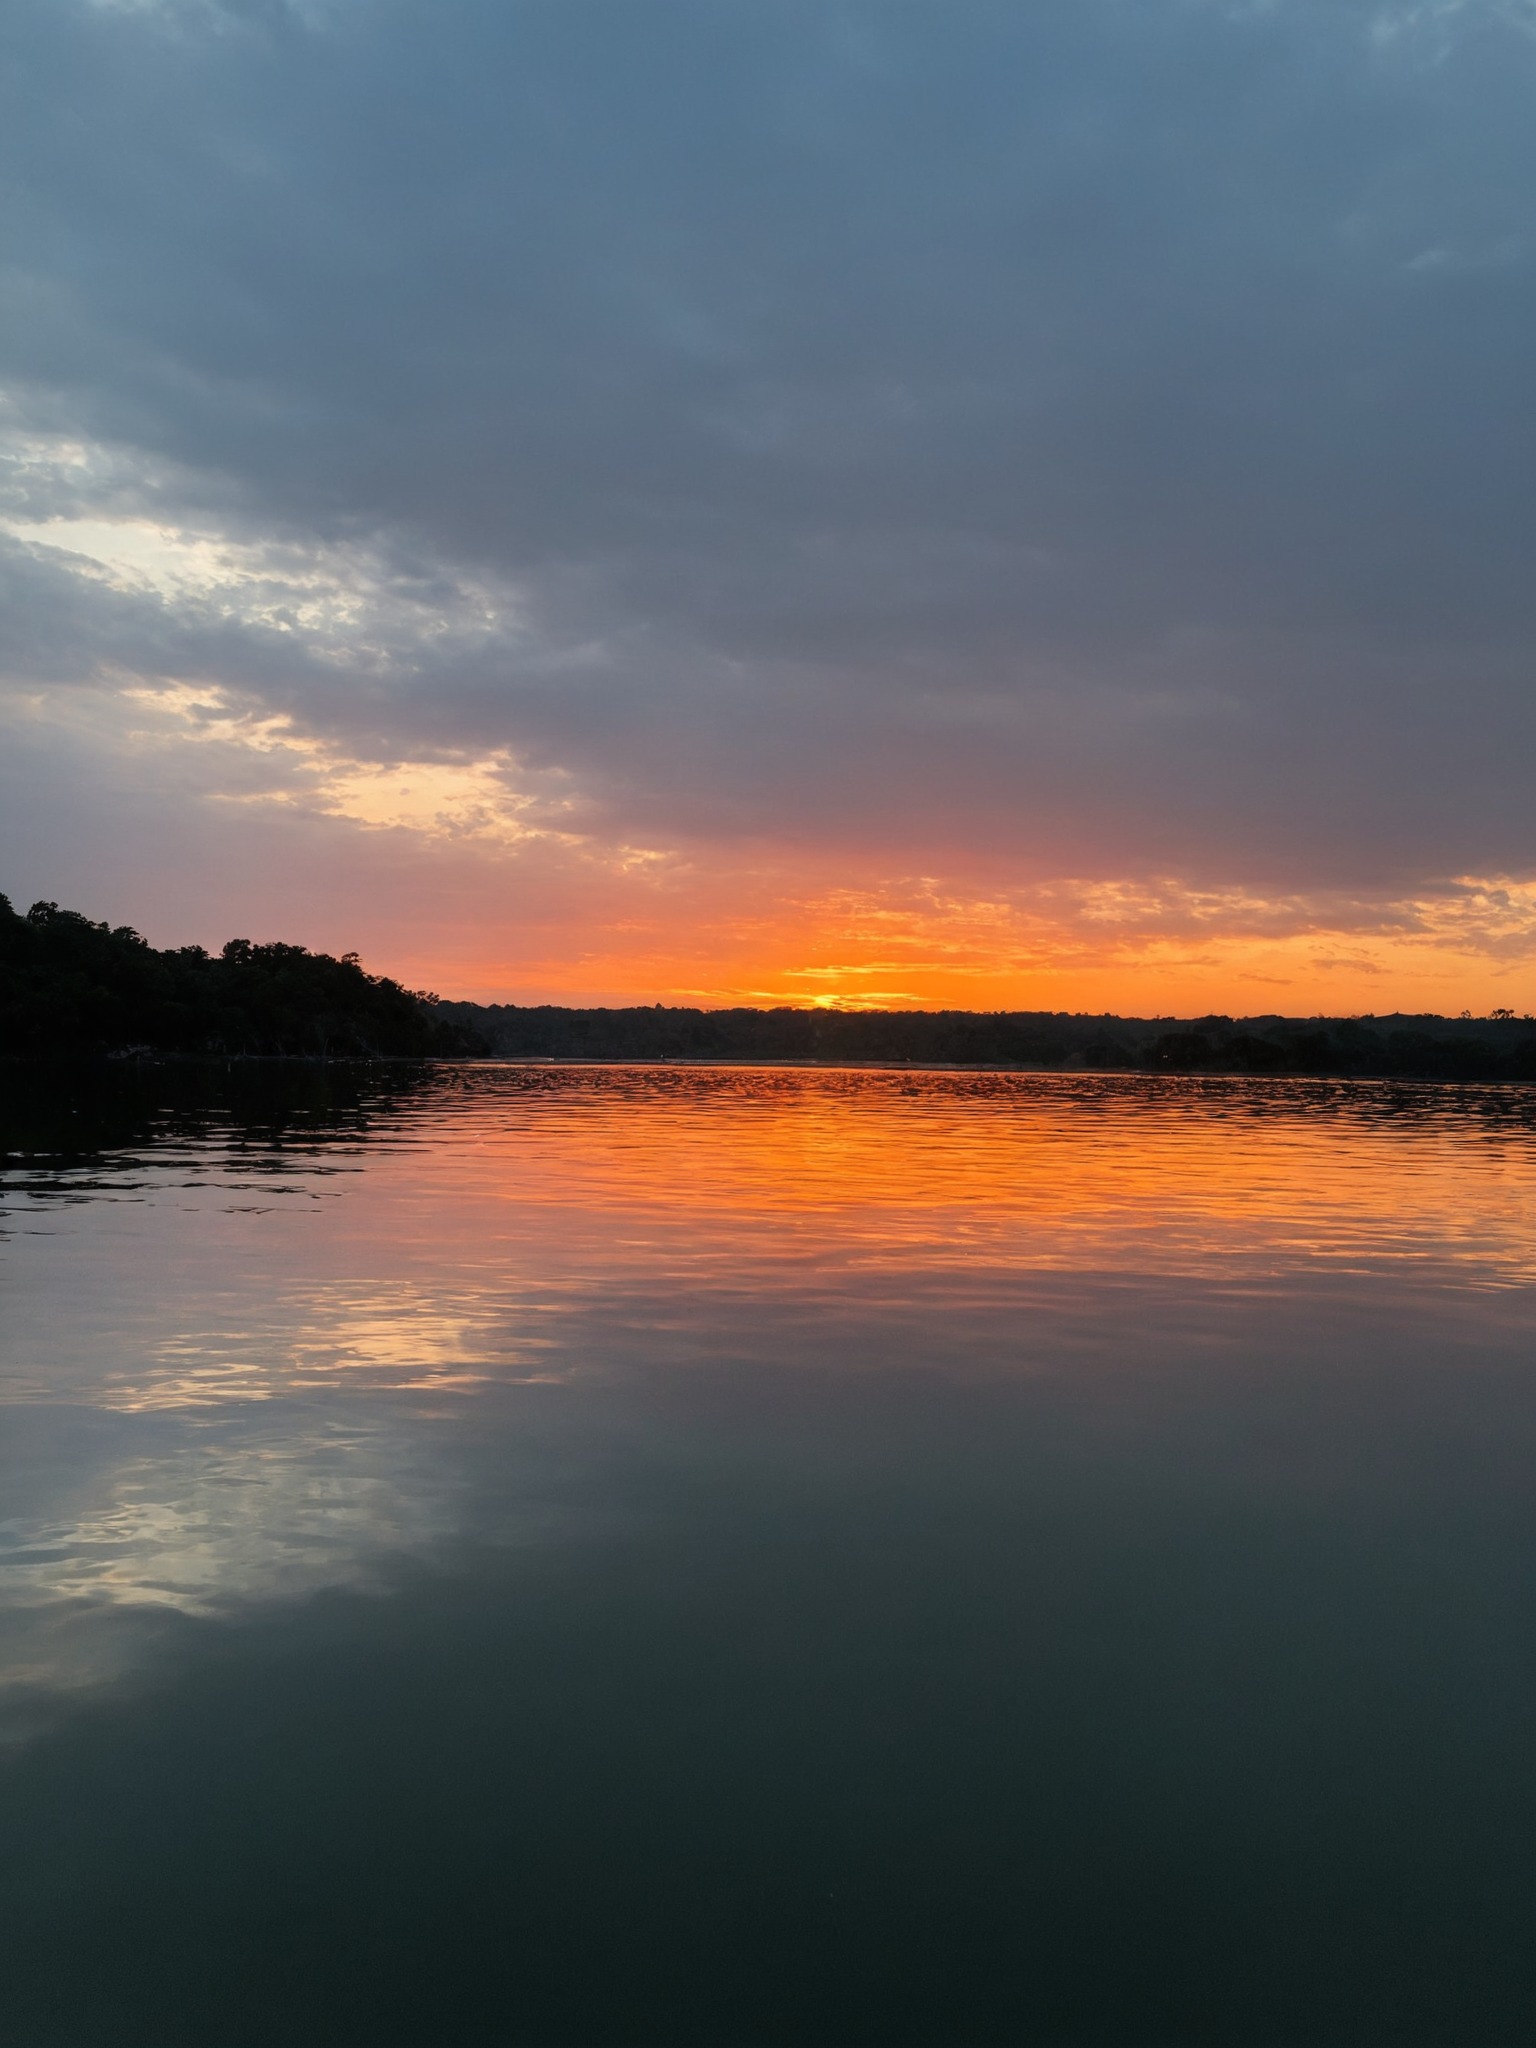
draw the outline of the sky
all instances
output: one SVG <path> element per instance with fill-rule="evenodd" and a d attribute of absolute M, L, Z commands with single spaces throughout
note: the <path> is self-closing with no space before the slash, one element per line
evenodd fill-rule
<path fill-rule="evenodd" d="M 412 985 L 489 1000 L 751 1002 L 1229 1014 L 1536 1008 L 1536 0 L 204 0 L 7 0 L 0 39 L 0 890 L 134 925 L 156 944 L 280 938 L 362 956 Z"/>

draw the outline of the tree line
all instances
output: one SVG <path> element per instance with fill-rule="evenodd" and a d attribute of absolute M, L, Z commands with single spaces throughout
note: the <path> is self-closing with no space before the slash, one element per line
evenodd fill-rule
<path fill-rule="evenodd" d="M 231 940 L 215 955 L 198 946 L 156 950 L 131 926 L 111 927 L 45 901 L 21 914 L 0 894 L 0 1055 L 31 1057 L 124 1054 L 340 1057 L 774 1061 L 817 1064 L 899 1064 L 1146 1072 L 1536 1081 L 1536 1020 L 1503 1010 L 1481 1019 L 1462 1017 L 1145 1019 L 1045 1012 L 855 1011 L 488 1005 L 448 1001 L 363 970 L 355 953 L 336 957 L 291 944 Z"/>
<path fill-rule="evenodd" d="M 1028 1012 L 715 1010 L 654 1006 L 610 1009 L 446 1003 L 439 1009 L 475 1031 L 502 1057 L 604 1060 L 740 1060 L 1054 1068 L 1183 1074 L 1213 1073 L 1536 1081 L 1536 1021 L 1503 1012 L 1486 1019 L 1404 1016 L 1376 1019 L 1205 1018 L 1192 1021 Z"/>
<path fill-rule="evenodd" d="M 483 1052 L 486 1043 L 462 1022 L 440 1015 L 434 999 L 364 970 L 354 954 L 338 958 L 291 944 L 230 940 L 216 956 L 197 945 L 159 951 L 130 926 L 111 927 L 51 902 L 38 902 L 22 915 L 0 894 L 0 1054 L 28 1057 L 146 1052 L 178 1054 L 435 1057 Z"/>

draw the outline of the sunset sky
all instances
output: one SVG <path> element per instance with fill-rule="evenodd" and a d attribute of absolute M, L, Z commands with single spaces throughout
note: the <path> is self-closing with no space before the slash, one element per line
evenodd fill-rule
<path fill-rule="evenodd" d="M 156 944 L 284 937 L 449 994 L 515 1000 L 847 1003 L 1237 1014 L 1536 1008 L 1536 13 L 1532 0 L 191 0 L 187 0 L 7 0 L 0 253 L 0 889 L 137 925 Z"/>

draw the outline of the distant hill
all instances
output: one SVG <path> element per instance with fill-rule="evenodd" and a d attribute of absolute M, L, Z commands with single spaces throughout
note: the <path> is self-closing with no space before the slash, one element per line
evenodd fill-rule
<path fill-rule="evenodd" d="M 295 945 L 232 940 L 214 957 L 198 946 L 156 951 L 131 927 L 112 928 L 49 902 L 37 903 L 23 916 L 0 894 L 0 1054 L 28 1057 L 112 1053 L 135 1049 L 162 1053 L 432 1057 L 485 1051 L 485 1043 L 459 1021 L 439 1015 L 433 1000 L 363 970 L 353 954 L 339 959 Z"/>
<path fill-rule="evenodd" d="M 436 1012 L 471 1029 L 502 1057 L 604 1060 L 786 1061 L 825 1064 L 899 1063 L 1177 1073 L 1223 1072 L 1266 1075 L 1412 1076 L 1439 1079 L 1536 1081 L 1536 1021 L 1502 1012 L 1485 1019 L 1406 1015 L 1353 1019 L 1212 1016 L 1186 1021 L 1040 1012 L 864 1012 L 646 1007 L 602 1009 L 476 1004 L 447 1001 Z"/>

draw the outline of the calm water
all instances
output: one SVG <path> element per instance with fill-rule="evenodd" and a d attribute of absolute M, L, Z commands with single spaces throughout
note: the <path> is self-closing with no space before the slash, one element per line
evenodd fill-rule
<path fill-rule="evenodd" d="M 4 1374 L 0 1392 L 0 2038 L 11 2048 L 245 2048 L 245 2044 L 1099 2044 L 1492 2044 L 1536 2039 L 1536 1101 L 1515 1091 L 939 1074 L 450 1068 L 373 1080 L 331 1069 L 244 1079 L 184 1072 L 11 1095 L 0 1223 Z"/>

